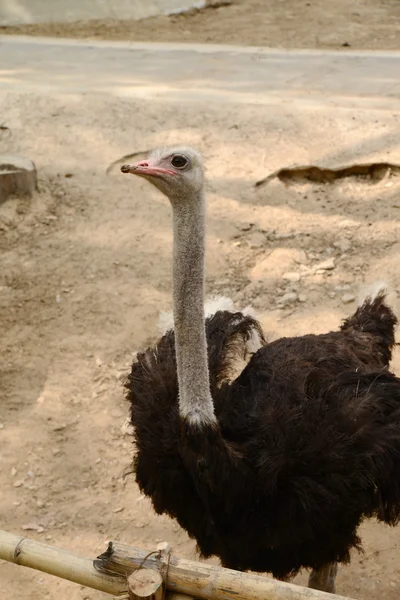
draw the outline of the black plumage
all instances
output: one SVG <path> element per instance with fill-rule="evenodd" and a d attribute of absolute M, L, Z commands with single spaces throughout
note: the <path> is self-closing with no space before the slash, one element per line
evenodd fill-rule
<path fill-rule="evenodd" d="M 263 345 L 251 358 L 238 377 L 232 379 L 231 368 L 243 354 L 244 344 L 256 329 L 262 336 L 259 322 L 240 313 L 218 312 L 206 320 L 210 383 L 218 424 L 197 429 L 179 417 L 174 332 L 168 331 L 154 347 L 138 355 L 126 383 L 136 446 L 134 469 L 140 490 L 151 498 L 155 511 L 174 517 L 197 543 L 201 556 L 217 555 L 228 568 L 271 573 L 278 578 L 290 577 L 304 567 L 318 569 L 331 562 L 349 562 L 350 549 L 362 547 L 356 530 L 365 517 L 373 517 L 394 526 L 400 518 L 400 380 L 388 371 L 397 319 L 385 302 L 385 295 L 379 294 L 374 300 L 367 299 L 337 332 L 280 339 Z"/>

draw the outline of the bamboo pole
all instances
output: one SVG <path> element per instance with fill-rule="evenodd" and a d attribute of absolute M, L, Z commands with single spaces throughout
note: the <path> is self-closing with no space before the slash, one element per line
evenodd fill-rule
<path fill-rule="evenodd" d="M 94 560 L 76 555 L 68 551 L 32 540 L 0 530 L 0 559 L 22 566 L 29 567 L 87 587 L 111 594 L 116 594 L 118 599 L 128 598 L 128 586 L 126 577 L 102 574 L 92 566 Z M 190 596 L 168 591 L 166 600 L 193 600 Z"/>
<path fill-rule="evenodd" d="M 74 554 L 74 553 L 0 530 L 0 559 L 31 568 L 98 590 L 114 595 L 128 597 L 127 577 L 135 570 L 142 567 L 156 569 L 162 574 L 168 591 L 167 600 L 191 600 L 195 598 L 218 600 L 352 600 L 342 597 L 252 574 L 233 571 L 208 564 L 181 559 L 158 551 L 149 554 L 140 549 L 117 543 L 110 543 L 107 550 L 94 561 Z"/>
<path fill-rule="evenodd" d="M 130 572 L 140 567 L 158 569 L 163 575 L 167 589 L 205 600 L 350 600 L 343 597 L 253 574 L 235 571 L 204 563 L 179 558 L 174 555 L 169 556 L 155 552 L 149 554 L 140 549 L 115 542 L 110 542 L 107 550 L 94 561 L 94 567 L 104 574 L 110 573 L 119 574 Z"/>
<path fill-rule="evenodd" d="M 120 594 L 127 593 L 126 578 L 108 576 L 101 573 L 93 567 L 93 560 L 76 555 L 71 552 L 32 540 L 0 530 L 0 558 L 19 565 L 32 568 L 85 586 L 111 594 Z"/>

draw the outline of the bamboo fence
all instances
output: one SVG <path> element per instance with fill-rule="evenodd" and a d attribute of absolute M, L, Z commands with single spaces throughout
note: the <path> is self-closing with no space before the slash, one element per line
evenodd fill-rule
<path fill-rule="evenodd" d="M 166 600 L 190 600 L 195 597 L 204 600 L 351 600 L 343 597 L 249 573 L 239 572 L 206 563 L 192 561 L 177 557 L 169 552 L 158 550 L 149 553 L 141 549 L 114 542 L 110 542 L 106 551 L 94 560 L 80 556 L 74 553 L 17 535 L 0 530 L 0 559 L 22 566 L 28 567 L 122 598 L 128 598 L 128 578 L 137 569 L 153 569 L 160 573 L 166 587 Z"/>

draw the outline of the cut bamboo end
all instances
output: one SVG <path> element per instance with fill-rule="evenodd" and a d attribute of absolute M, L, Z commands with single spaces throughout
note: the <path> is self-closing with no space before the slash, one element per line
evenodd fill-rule
<path fill-rule="evenodd" d="M 142 568 L 132 572 L 127 581 L 128 585 L 129 600 L 141 600 L 145 599 L 154 600 L 163 600 L 163 581 L 159 572 L 152 569 L 146 569 Z"/>

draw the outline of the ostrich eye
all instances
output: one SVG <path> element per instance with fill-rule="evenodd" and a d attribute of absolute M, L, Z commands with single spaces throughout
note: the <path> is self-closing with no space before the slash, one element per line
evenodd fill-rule
<path fill-rule="evenodd" d="M 181 155 L 174 155 L 171 160 L 171 164 L 176 168 L 181 169 L 185 168 L 188 164 L 188 160 L 185 156 Z"/>

